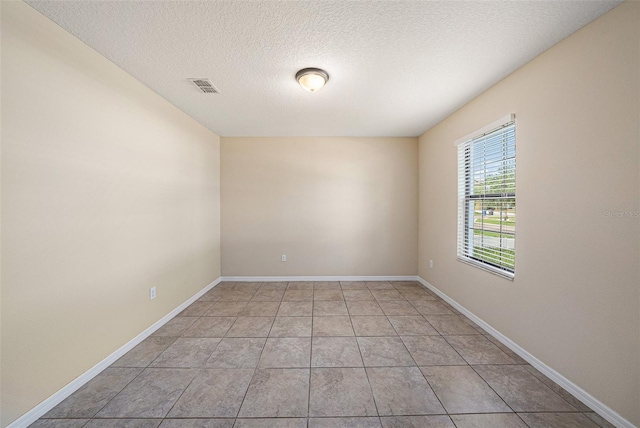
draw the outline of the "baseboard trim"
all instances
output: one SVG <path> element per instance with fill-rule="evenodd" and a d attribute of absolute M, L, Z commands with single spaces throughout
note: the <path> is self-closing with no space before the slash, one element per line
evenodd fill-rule
<path fill-rule="evenodd" d="M 96 376 L 118 359 L 149 336 L 222 281 L 221 276 L 169 313 L 114 352 L 56 392 L 19 418 L 7 426 L 7 428 L 26 428 L 48 412 L 53 408 Z"/>
<path fill-rule="evenodd" d="M 278 282 L 301 281 L 416 281 L 418 277 L 416 276 L 223 276 L 221 281 L 238 282 Z"/>
<path fill-rule="evenodd" d="M 443 292 L 419 276 L 241 276 L 220 277 L 211 283 L 107 357 L 7 426 L 7 428 L 25 428 L 37 420 L 133 348 L 222 281 L 247 282 L 319 281 L 417 281 L 440 297 L 537 369 L 566 390 L 609 422 L 620 428 L 637 428 L 636 426 L 609 407 L 544 363 Z"/>
<path fill-rule="evenodd" d="M 506 346 L 546 376 L 593 410 L 609 422 L 619 428 L 638 428 L 618 413 L 597 399 L 580 387 L 541 361 L 463 306 L 443 292 L 419 276 L 417 278 L 418 282 L 433 292 Z"/>

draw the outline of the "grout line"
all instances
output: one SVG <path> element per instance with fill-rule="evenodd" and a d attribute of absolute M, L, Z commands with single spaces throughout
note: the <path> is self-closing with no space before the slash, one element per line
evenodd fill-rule
<path fill-rule="evenodd" d="M 202 370 L 200 369 L 194 368 L 190 368 L 187 370 L 194 370 L 194 373 L 191 380 L 189 382 L 180 395 L 175 401 L 171 407 L 167 412 L 162 418 L 162 422 L 160 423 L 164 422 L 164 421 L 171 411 L 175 406 L 186 391 L 193 382 L 197 376 L 198 372 Z"/>
<path fill-rule="evenodd" d="M 486 385 L 498 396 L 513 413 L 517 413 L 516 412 L 506 401 L 489 383 L 489 382 L 484 379 L 471 364 L 467 365 L 475 372 L 477 376 L 479 376 Z"/>
<path fill-rule="evenodd" d="M 246 389 L 241 402 L 236 413 L 236 419 L 240 417 L 240 412 L 241 410 L 249 390 L 251 386 L 257 372 L 260 361 L 265 348 L 266 348 L 268 338 L 268 334 L 267 337 L 262 348 L 259 356 L 256 362 L 256 366 L 253 370 L 253 372 Z M 274 317 L 274 321 L 275 323 L 275 319 Z M 234 420 L 234 424 L 235 426 L 235 422 Z"/>
<path fill-rule="evenodd" d="M 309 367 L 309 379 L 308 398 L 307 417 L 310 418 L 311 392 L 311 372 L 313 368 L 312 366 L 313 346 L 313 320 L 314 298 L 315 292 L 312 288 L 311 312 L 311 336 L 310 340 L 311 346 L 310 344 Z M 307 418 L 307 425 L 309 423 Z"/>
<path fill-rule="evenodd" d="M 423 373 L 414 357 L 409 350 L 404 342 L 404 341 L 400 335 L 399 337 L 401 342 L 407 352 L 410 356 L 414 362 L 416 367 L 419 371 L 420 373 L 427 383 L 427 384 L 438 401 L 448 416 L 450 414 L 449 413 L 447 409 L 442 402 L 440 398 L 436 393 L 432 386 L 426 377 L 427 376 Z M 450 416 L 449 419 L 451 420 Z"/>
<path fill-rule="evenodd" d="M 364 370 L 370 390 L 372 398 L 373 398 L 374 404 L 378 418 L 381 423 L 380 416 L 380 415 L 377 403 L 369 377 L 369 375 L 367 371 L 367 368 L 364 363 L 364 358 L 362 355 L 362 353 L 359 342 L 356 336 L 354 339 L 358 348 L 358 352 L 360 353 L 360 357 L 363 365 L 362 369 Z"/>
<path fill-rule="evenodd" d="M 440 398 L 436 393 L 433 387 L 429 381 L 426 376 L 422 371 L 418 365 L 418 369 L 423 377 L 427 383 L 427 384 L 438 401 L 444 410 L 451 421 L 453 422 L 451 418 L 450 419 L 450 414 L 449 412 Z"/>

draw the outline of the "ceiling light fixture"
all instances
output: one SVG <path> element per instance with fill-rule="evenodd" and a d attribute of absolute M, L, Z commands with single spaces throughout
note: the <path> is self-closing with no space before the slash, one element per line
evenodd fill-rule
<path fill-rule="evenodd" d="M 296 73 L 296 79 L 303 89 L 313 92 L 321 89 L 326 83 L 329 79 L 329 76 L 327 72 L 321 69 L 315 68 L 306 68 L 301 70 Z"/>

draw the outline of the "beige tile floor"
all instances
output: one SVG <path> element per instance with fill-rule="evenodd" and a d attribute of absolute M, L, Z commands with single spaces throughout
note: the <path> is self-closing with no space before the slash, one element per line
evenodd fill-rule
<path fill-rule="evenodd" d="M 420 284 L 412 282 L 225 283 L 217 286 L 31 426 L 36 427 L 153 427 L 170 428 L 271 427 L 275 428 L 384 427 L 608 427 L 612 426 Z"/>

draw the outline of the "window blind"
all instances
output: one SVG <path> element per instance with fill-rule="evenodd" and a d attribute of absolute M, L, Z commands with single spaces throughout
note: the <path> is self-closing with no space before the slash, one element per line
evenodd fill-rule
<path fill-rule="evenodd" d="M 513 119 L 497 127 L 458 144 L 458 234 L 457 251 L 458 259 L 512 279 L 515 271 L 516 197 L 515 179 L 516 167 L 515 122 Z"/>

